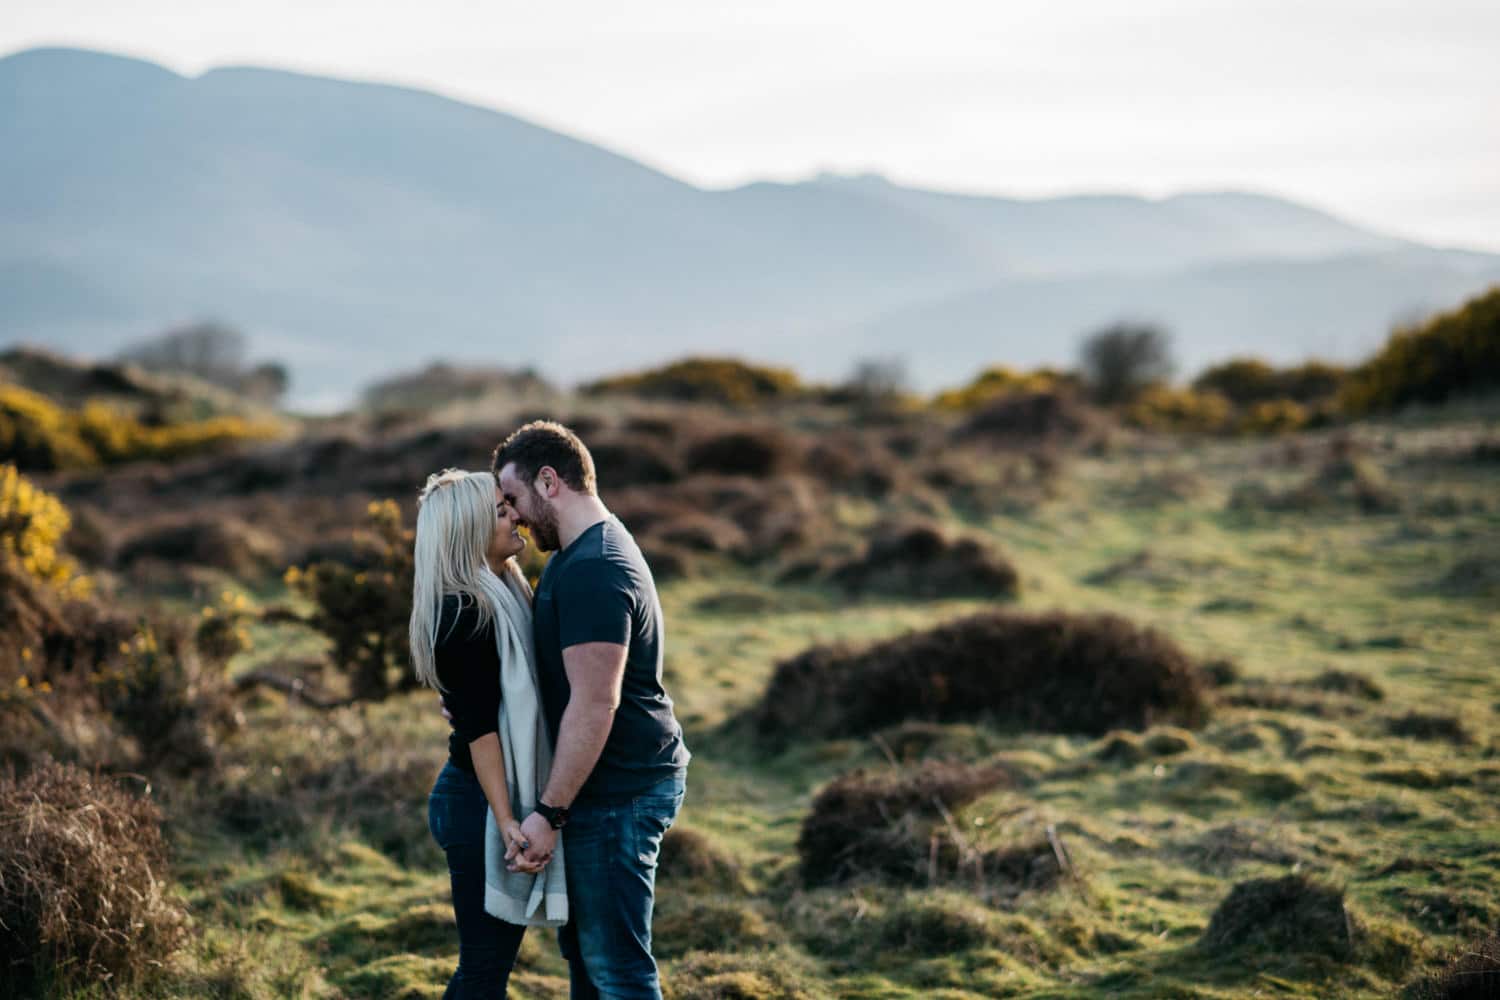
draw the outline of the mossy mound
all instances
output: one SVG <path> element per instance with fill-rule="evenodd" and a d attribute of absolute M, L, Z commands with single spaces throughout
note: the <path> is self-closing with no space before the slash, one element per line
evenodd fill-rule
<path fill-rule="evenodd" d="M 1209 710 L 1199 670 L 1183 651 L 1165 635 L 1113 615 L 991 613 L 974 616 L 858 650 L 820 645 L 780 664 L 753 716 L 759 735 L 770 742 L 865 734 L 909 720 L 948 722 L 984 719 L 1029 729 L 1099 735 L 1114 729 L 1141 729 L 1160 721 L 1196 728 L 1206 720 Z"/>
<path fill-rule="evenodd" d="M 1345 906 L 1343 891 L 1299 873 L 1279 878 L 1263 878 L 1237 883 L 1215 911 L 1198 944 L 1209 952 L 1274 954 L 1283 953 L 1315 954 L 1343 962 L 1353 958 L 1359 933 L 1355 919 Z"/>

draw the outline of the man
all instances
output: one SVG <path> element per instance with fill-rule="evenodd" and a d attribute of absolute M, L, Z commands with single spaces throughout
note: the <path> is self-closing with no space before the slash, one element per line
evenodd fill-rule
<path fill-rule="evenodd" d="M 538 678 L 543 710 L 556 744 L 552 773 L 535 812 L 524 818 L 521 829 L 529 846 L 511 862 L 519 870 L 536 870 L 549 859 L 560 833 L 565 840 L 571 920 L 559 933 L 560 946 L 570 965 L 573 998 L 661 998 L 658 974 L 650 947 L 656 861 L 661 838 L 681 810 L 689 753 L 662 681 L 663 615 L 651 574 L 632 536 L 598 498 L 592 456 L 574 433 L 557 423 L 538 421 L 519 428 L 496 449 L 492 462 L 502 499 L 514 510 L 539 549 L 553 552 L 537 586 L 534 605 Z"/>

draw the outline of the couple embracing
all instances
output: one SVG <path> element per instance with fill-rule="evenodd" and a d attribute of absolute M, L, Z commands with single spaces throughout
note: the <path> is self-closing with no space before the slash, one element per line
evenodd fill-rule
<path fill-rule="evenodd" d="M 557 928 L 574 998 L 661 998 L 658 973 L 650 948 L 657 849 L 683 803 L 688 752 L 662 680 L 663 616 L 652 577 L 634 539 L 598 498 L 592 457 L 576 435 L 556 422 L 533 422 L 518 429 L 496 449 L 490 472 L 447 471 L 430 477 L 421 495 L 415 541 L 415 581 L 409 633 L 417 678 L 440 691 L 452 726 L 448 759 L 429 797 L 429 825 L 448 862 L 460 942 L 459 961 L 444 1000 L 503 997 L 526 926 Z M 523 526 L 539 549 L 553 552 L 533 594 L 514 557 L 524 549 Z"/>

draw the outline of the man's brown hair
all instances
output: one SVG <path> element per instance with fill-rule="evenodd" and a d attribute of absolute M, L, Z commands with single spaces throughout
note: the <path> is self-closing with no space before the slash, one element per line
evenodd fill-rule
<path fill-rule="evenodd" d="M 567 485 L 576 492 L 597 495 L 595 468 L 591 454 L 578 436 L 562 424 L 550 421 L 533 421 L 516 430 L 495 449 L 492 460 L 492 472 L 497 476 L 507 464 L 514 464 L 519 478 L 530 486 L 542 468 L 548 466 L 554 469 Z"/>

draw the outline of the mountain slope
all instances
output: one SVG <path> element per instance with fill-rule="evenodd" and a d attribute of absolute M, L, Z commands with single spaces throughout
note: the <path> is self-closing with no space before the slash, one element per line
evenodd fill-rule
<path fill-rule="evenodd" d="M 213 315 L 247 329 L 261 353 L 285 360 L 294 371 L 293 396 L 304 404 L 345 400 L 363 381 L 437 357 L 537 366 L 563 382 L 700 350 L 803 363 L 815 374 L 839 375 L 866 345 L 943 350 L 940 369 L 968 371 L 997 358 L 988 342 L 961 335 L 993 289 L 1044 280 L 1037 328 L 1065 331 L 1097 283 L 1121 282 L 1157 313 L 1173 304 L 1157 296 L 1191 293 L 1191 279 L 1164 276 L 1254 257 L 1313 264 L 1332 256 L 1388 259 L 1367 274 L 1387 288 L 1371 300 L 1380 310 L 1447 305 L 1470 273 L 1442 256 L 1414 265 L 1416 249 L 1287 201 L 1234 193 L 1147 199 L 1110 196 L 1023 201 L 909 190 L 872 178 L 834 178 L 706 192 L 621 156 L 509 115 L 410 89 L 250 68 L 217 69 L 189 79 L 148 63 L 94 52 L 44 48 L 0 58 L 0 342 L 27 341 L 98 355 L 175 322 Z M 1285 328 L 1299 304 L 1262 287 L 1270 329 Z"/>

